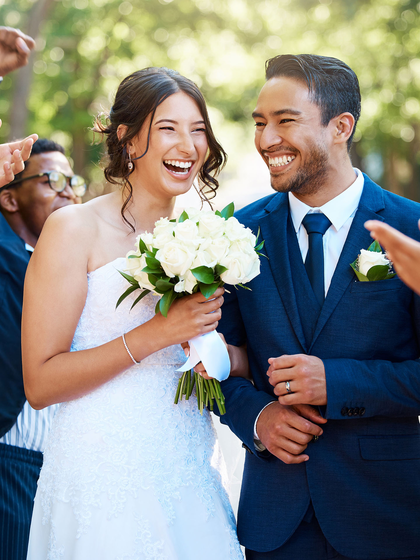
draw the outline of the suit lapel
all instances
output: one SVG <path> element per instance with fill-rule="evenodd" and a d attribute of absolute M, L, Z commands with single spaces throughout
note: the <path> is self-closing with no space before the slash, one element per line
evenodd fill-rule
<path fill-rule="evenodd" d="M 267 206 L 265 210 L 267 213 L 265 217 L 261 219 L 260 224 L 263 239 L 265 240 L 265 251 L 269 259 L 269 264 L 281 299 L 294 331 L 304 351 L 307 352 L 307 347 L 301 321 L 298 310 L 292 277 L 287 236 L 287 227 L 289 216 L 289 206 L 287 194 L 278 194 Z"/>
<path fill-rule="evenodd" d="M 364 223 L 368 220 L 373 219 L 384 221 L 382 217 L 376 213 L 384 208 L 382 190 L 365 175 L 365 182 L 363 191 L 359 206 L 350 229 L 334 274 L 323 306 L 317 323 L 312 341 L 309 350 L 310 352 L 317 338 L 347 289 L 350 283 L 355 280 L 355 275 L 349 264 L 355 260 L 359 254 L 361 249 L 367 249 L 373 241 L 368 230 L 364 227 Z"/>

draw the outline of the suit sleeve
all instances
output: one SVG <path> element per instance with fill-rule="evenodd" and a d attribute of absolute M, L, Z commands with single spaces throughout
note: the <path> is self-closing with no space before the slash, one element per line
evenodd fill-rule
<path fill-rule="evenodd" d="M 404 417 L 420 415 L 420 359 L 416 358 L 397 362 L 379 359 L 363 360 L 340 358 L 323 360 L 326 374 L 328 404 L 326 408 L 325 417 L 331 419 L 342 419 L 362 416 L 367 417 L 381 416 L 390 417 Z M 417 341 L 417 348 L 420 348 L 420 298 L 413 293 L 412 315 L 413 335 Z M 386 312 L 380 320 L 387 321 Z"/>
<path fill-rule="evenodd" d="M 247 447 L 250 451 L 254 452 L 254 424 L 258 415 L 266 405 L 276 400 L 272 395 L 256 389 L 251 381 L 240 377 L 230 377 L 222 383 L 222 390 L 226 400 L 226 414 L 220 417 L 222 423 L 227 425 Z M 246 334 L 234 288 L 225 297 L 225 302 L 222 309 L 222 319 L 219 324 L 218 330 L 224 335 L 228 343 L 238 346 L 246 344 Z"/>
<path fill-rule="evenodd" d="M 28 260 L 28 255 L 22 244 L 18 252 L 14 251 L 15 247 L 12 242 L 9 247 L 2 243 L 0 254 L 0 303 L 1 307 L 0 322 L 0 381 L 1 385 L 0 398 L 0 438 L 4 435 L 13 425 L 26 400 L 23 387 L 21 349 L 21 321 L 24 277 Z"/>

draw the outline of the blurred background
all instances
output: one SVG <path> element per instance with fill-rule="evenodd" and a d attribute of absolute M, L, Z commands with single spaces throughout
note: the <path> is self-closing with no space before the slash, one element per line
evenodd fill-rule
<path fill-rule="evenodd" d="M 420 2 L 410 0 L 92 0 L 0 0 L 0 24 L 19 28 L 36 39 L 36 48 L 29 65 L 5 78 L 0 88 L 0 117 L 4 123 L 0 131 L 0 143 L 34 132 L 63 144 L 74 163 L 74 171 L 86 178 L 89 186 L 85 200 L 109 191 L 111 187 L 105 183 L 100 165 L 103 146 L 93 144 L 90 129 L 95 114 L 110 108 L 119 81 L 133 71 L 151 65 L 172 67 L 195 81 L 206 96 L 214 129 L 229 156 L 229 163 L 222 175 L 217 208 L 235 198 L 237 207 L 270 192 L 267 170 L 253 147 L 253 122 L 250 116 L 263 81 L 265 60 L 280 53 L 313 53 L 338 57 L 350 65 L 359 76 L 362 92 L 362 115 L 352 151 L 353 163 L 386 188 L 420 202 Z"/>

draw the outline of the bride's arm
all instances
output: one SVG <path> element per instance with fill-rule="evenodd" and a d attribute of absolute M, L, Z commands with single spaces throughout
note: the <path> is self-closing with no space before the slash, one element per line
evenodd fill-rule
<path fill-rule="evenodd" d="M 81 206 L 64 208 L 51 215 L 48 219 L 28 268 L 25 284 L 22 331 L 23 373 L 26 394 L 30 405 L 37 409 L 79 397 L 98 387 L 133 365 L 132 361 L 125 348 L 121 337 L 95 348 L 70 353 L 71 343 L 86 300 L 87 290 L 87 267 L 89 255 L 89 241 L 92 236 L 92 230 L 86 223 L 85 210 Z M 136 360 L 140 361 L 152 353 L 171 345 L 183 342 L 198 335 L 215 330 L 220 318 L 220 307 L 223 301 L 221 289 L 214 300 L 208 302 L 199 294 L 176 300 L 166 318 L 159 314 L 126 334 L 126 342 Z"/>

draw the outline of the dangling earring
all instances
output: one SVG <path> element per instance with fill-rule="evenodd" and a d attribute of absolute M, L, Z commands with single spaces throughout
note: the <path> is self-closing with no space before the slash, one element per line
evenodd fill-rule
<path fill-rule="evenodd" d="M 131 156 L 130 152 L 128 152 L 128 156 L 129 160 L 127 166 L 129 171 L 131 172 L 133 170 L 134 166 L 134 165 L 131 159 Z"/>

